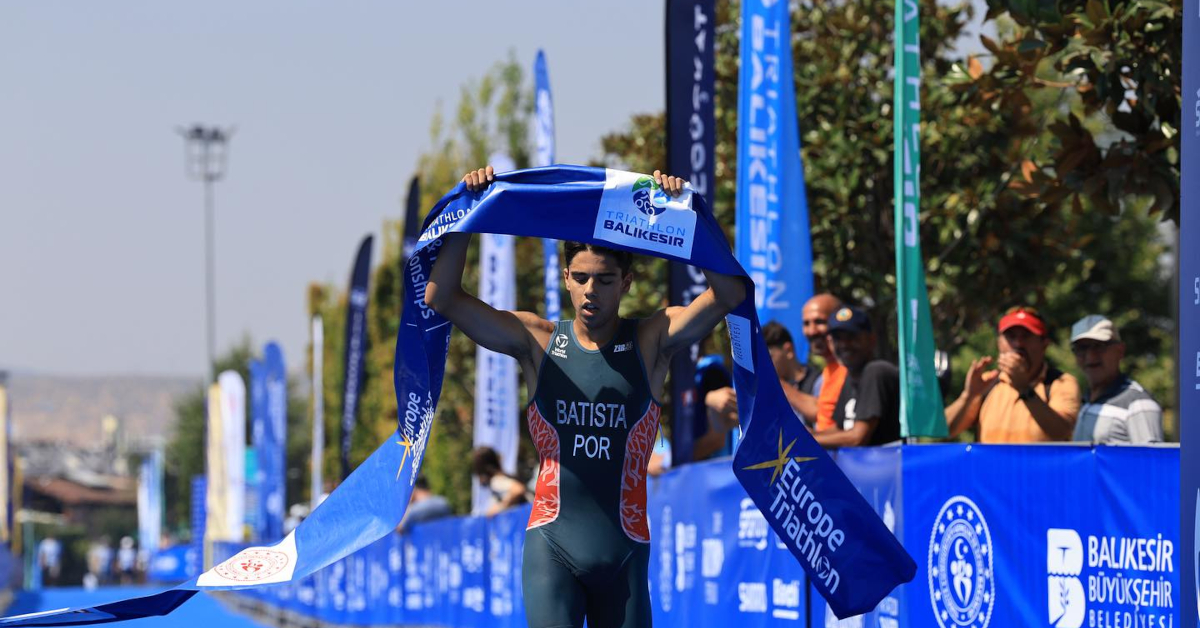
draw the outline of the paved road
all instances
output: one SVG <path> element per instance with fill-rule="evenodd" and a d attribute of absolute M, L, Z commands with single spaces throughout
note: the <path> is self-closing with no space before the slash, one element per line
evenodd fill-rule
<path fill-rule="evenodd" d="M 110 587 L 87 591 L 81 588 L 57 588 L 45 589 L 39 592 L 23 592 L 18 594 L 14 602 L 4 614 L 9 616 L 19 614 L 58 609 L 68 607 L 87 607 L 128 598 L 150 595 L 161 591 L 167 587 L 140 586 L 136 587 Z M 266 625 L 234 612 L 211 595 L 199 593 L 168 616 L 141 619 L 127 622 L 131 628 L 199 628 L 262 628 Z"/>

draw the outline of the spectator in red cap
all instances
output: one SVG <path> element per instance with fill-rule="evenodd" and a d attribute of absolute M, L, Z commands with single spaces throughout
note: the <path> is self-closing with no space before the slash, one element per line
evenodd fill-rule
<path fill-rule="evenodd" d="M 1071 440 L 1080 406 L 1079 387 L 1074 377 L 1057 369 L 1045 359 L 1045 352 L 1050 343 L 1045 322 L 1034 308 L 1018 307 L 1009 310 L 999 321 L 998 357 L 983 356 L 970 365 L 962 394 L 946 408 L 946 418 L 951 436 L 955 436 L 979 422 L 979 443 L 1023 443 Z M 994 362 L 997 369 L 988 370 Z"/>

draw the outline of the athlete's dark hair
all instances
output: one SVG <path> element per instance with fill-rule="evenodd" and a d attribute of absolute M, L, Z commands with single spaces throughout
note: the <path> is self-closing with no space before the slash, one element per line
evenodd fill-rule
<path fill-rule="evenodd" d="M 501 472 L 501 466 L 498 453 L 494 449 L 484 446 L 473 449 L 471 466 L 473 475 L 477 476 L 481 476 L 485 475 L 490 476 Z"/>
<path fill-rule="evenodd" d="M 578 253 L 587 250 L 599 255 L 606 255 L 614 257 L 620 269 L 622 276 L 629 274 L 633 258 L 633 254 L 629 252 L 596 245 L 588 243 L 583 243 L 571 241 L 564 241 L 563 244 L 565 266 L 569 267 L 572 260 Z"/>
<path fill-rule="evenodd" d="M 785 326 L 776 321 L 772 320 L 763 326 L 762 333 L 765 344 L 769 347 L 780 347 L 786 343 L 794 343 L 793 338 Z"/>

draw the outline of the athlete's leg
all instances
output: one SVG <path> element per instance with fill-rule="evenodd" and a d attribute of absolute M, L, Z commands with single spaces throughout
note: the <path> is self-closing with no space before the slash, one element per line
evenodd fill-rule
<path fill-rule="evenodd" d="M 650 628 L 652 621 L 652 610 L 648 586 L 648 565 L 650 545 L 637 543 L 620 570 L 606 583 L 588 583 L 587 616 L 589 628 Z"/>
<path fill-rule="evenodd" d="M 586 606 L 586 595 L 583 587 L 572 571 L 538 529 L 534 528 L 526 532 L 523 551 L 522 582 L 526 618 L 529 628 L 582 628 L 584 624 L 584 614 Z"/>

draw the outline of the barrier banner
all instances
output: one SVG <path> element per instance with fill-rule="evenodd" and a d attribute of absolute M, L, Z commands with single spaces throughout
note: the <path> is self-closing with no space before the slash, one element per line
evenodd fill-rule
<path fill-rule="evenodd" d="M 223 438 L 226 490 L 224 496 L 225 528 L 230 536 L 226 540 L 242 540 L 244 535 L 246 492 L 245 468 L 246 460 L 246 388 L 241 375 L 235 371 L 224 371 L 217 377 L 220 388 L 221 416 L 221 425 L 224 432 Z"/>
<path fill-rule="evenodd" d="M 920 244 L 920 99 L 921 63 L 919 41 L 919 13 L 917 1 L 895 2 L 895 28 L 894 123 L 894 188 L 898 339 L 901 400 L 900 424 L 902 436 L 946 437 L 947 433 L 941 392 L 934 367 L 934 337 Z"/>
<path fill-rule="evenodd" d="M 1170 448 L 945 445 L 934 447 L 910 447 L 903 450 L 904 509 L 904 543 L 920 560 L 918 573 L 908 592 L 902 626 L 1012 626 L 1069 628 L 1132 626 L 1162 628 L 1177 625 L 1181 560 L 1178 529 L 1172 524 L 1179 519 L 1177 452 Z"/>
<path fill-rule="evenodd" d="M 715 83 L 715 0 L 669 0 L 666 4 L 666 67 L 667 169 L 669 173 L 686 178 L 695 192 L 712 201 L 710 190 L 714 183 L 715 122 L 714 105 Z M 672 465 L 690 462 L 698 420 L 706 420 L 706 414 L 697 418 L 694 380 L 699 348 L 698 343 L 673 355 L 671 362 L 672 437 Z M 669 303 L 674 306 L 686 306 L 707 289 L 707 281 L 700 269 L 686 264 L 670 262 Z"/>
<path fill-rule="evenodd" d="M 196 577 L 202 570 L 202 549 L 196 544 L 184 544 L 158 549 L 152 553 L 149 562 L 146 576 L 148 581 L 169 583 L 174 582 L 181 582 Z"/>
<path fill-rule="evenodd" d="M 285 458 L 287 438 L 287 376 L 282 349 L 273 341 L 264 345 L 263 356 L 265 383 L 264 387 L 265 399 L 265 419 L 262 423 L 262 433 L 257 435 L 254 444 L 259 470 L 259 487 L 261 539 L 273 539 L 282 537 L 284 511 L 286 500 L 286 462 Z"/>
<path fill-rule="evenodd" d="M 908 549 L 921 555 L 922 577 L 894 590 L 865 615 L 839 620 L 817 592 L 805 585 L 805 574 L 728 469 L 728 459 L 686 465 L 650 481 L 647 494 L 654 539 L 649 574 L 655 625 L 700 628 L 789 626 L 950 628 L 1027 626 L 1109 628 L 1173 628 L 1179 625 L 1179 565 L 1176 484 L 1157 480 L 1178 474 L 1178 451 L 1173 448 L 937 445 L 848 449 L 838 452 L 837 463 L 891 530 L 905 538 Z M 418 625 L 522 627 L 520 558 L 529 505 L 488 518 L 448 519 L 415 525 L 404 537 L 391 534 L 323 571 L 282 587 L 243 591 L 280 609 L 340 625 Z M 236 555 L 240 545 L 217 547 L 218 558 Z M 485 611 L 477 612 L 481 586 Z"/>
<path fill-rule="evenodd" d="M 681 466 L 652 483 L 648 494 L 653 540 L 649 571 L 655 625 L 713 627 L 735 626 L 753 628 L 803 623 L 809 595 L 803 570 L 728 469 L 728 459 Z"/>
<path fill-rule="evenodd" d="M 539 48 L 534 65 L 535 97 L 535 113 L 534 118 L 535 144 L 534 167 L 552 166 L 556 161 L 556 155 L 553 101 L 550 89 L 547 64 L 544 51 Z M 544 318 L 551 321 L 558 321 L 561 316 L 561 267 L 559 263 L 557 241 L 553 239 L 543 239 L 543 264 L 545 287 L 544 305 L 545 309 Z"/>
<path fill-rule="evenodd" d="M 369 296 L 370 265 L 373 237 L 367 234 L 360 243 L 351 277 L 346 316 L 343 369 L 343 386 L 340 452 L 342 479 L 348 477 L 351 471 L 350 454 L 353 432 L 357 423 L 359 398 L 363 384 L 365 355 L 368 349 L 367 323 L 366 318 Z"/>
<path fill-rule="evenodd" d="M 1176 251 L 1179 262 L 1179 310 L 1177 319 L 1179 368 L 1178 390 L 1179 400 L 1178 412 L 1181 453 L 1181 530 L 1185 531 L 1182 548 L 1185 557 L 1183 625 L 1192 628 L 1200 625 L 1200 247 L 1195 243 L 1200 242 L 1200 181 L 1194 176 L 1182 176 L 1180 180 L 1180 220 Z M 1180 173 L 1194 173 L 1200 162 L 1200 10 L 1191 5 L 1183 5 L 1182 13 L 1183 31 L 1181 145 Z"/>
<path fill-rule="evenodd" d="M 789 12 L 790 3 L 773 0 L 746 0 L 742 5 L 739 84 L 736 225 L 736 252 L 739 261 L 756 284 L 755 305 L 760 322 L 778 321 L 791 332 L 797 356 L 808 356 L 807 342 L 802 333 L 802 306 L 813 294 L 812 257 L 808 213 L 795 100 Z"/>

